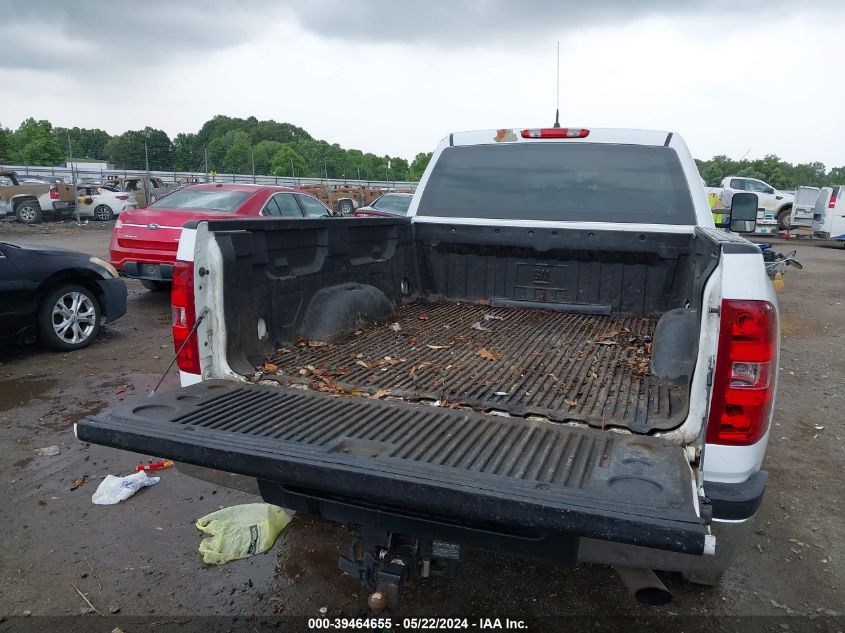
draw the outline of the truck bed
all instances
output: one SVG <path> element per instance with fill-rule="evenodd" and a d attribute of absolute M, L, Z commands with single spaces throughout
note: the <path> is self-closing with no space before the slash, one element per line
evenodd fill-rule
<path fill-rule="evenodd" d="M 502 411 L 514 416 L 541 416 L 554 421 L 577 421 L 601 428 L 620 424 L 636 432 L 674 428 L 680 424 L 687 411 L 688 383 L 674 384 L 650 376 L 649 363 L 656 319 L 637 316 L 611 316 L 567 313 L 510 307 L 496 308 L 477 303 L 417 302 L 401 306 L 385 321 L 366 324 L 352 334 L 328 342 L 302 340 L 281 350 L 267 361 L 278 368 L 258 377 L 285 385 L 302 384 L 323 392 L 399 397 L 409 401 L 440 401 L 441 407 L 466 407 L 485 412 Z"/>

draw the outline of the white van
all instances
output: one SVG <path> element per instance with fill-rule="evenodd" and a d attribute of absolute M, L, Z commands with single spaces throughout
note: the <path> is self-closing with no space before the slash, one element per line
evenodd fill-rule
<path fill-rule="evenodd" d="M 845 244 L 845 202 L 842 197 L 845 193 L 845 187 L 839 186 L 821 188 L 814 210 L 812 226 L 814 236 L 824 239 L 833 239 Z"/>
<path fill-rule="evenodd" d="M 815 205 L 818 200 L 820 191 L 818 187 L 802 186 L 796 188 L 790 221 L 790 228 L 801 227 L 811 227 L 813 222 L 813 216 L 815 212 Z"/>

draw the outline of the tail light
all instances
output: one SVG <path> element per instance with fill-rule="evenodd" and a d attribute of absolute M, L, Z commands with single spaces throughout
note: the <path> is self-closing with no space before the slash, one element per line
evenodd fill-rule
<path fill-rule="evenodd" d="M 549 138 L 586 138 L 590 132 L 588 129 L 578 128 L 536 128 L 534 129 L 524 129 L 521 133 L 522 138 L 538 138 L 542 139 Z"/>
<path fill-rule="evenodd" d="M 127 195 L 117 195 L 114 197 L 118 200 L 125 201 L 129 199 L 129 196 Z"/>
<path fill-rule="evenodd" d="M 177 364 L 180 370 L 195 374 L 201 374 L 198 342 L 196 332 L 193 332 L 196 316 L 194 300 L 194 280 L 193 263 L 176 260 L 173 270 L 171 298 L 172 331 L 174 342 L 174 346 L 177 353 Z"/>
<path fill-rule="evenodd" d="M 49 191 L 50 199 L 54 200 L 58 200 L 59 198 L 58 188 L 54 186 L 55 187 L 51 187 Z"/>
<path fill-rule="evenodd" d="M 836 205 L 839 191 L 839 187 L 837 187 L 832 189 L 831 196 L 828 203 L 828 209 L 834 209 Z"/>
<path fill-rule="evenodd" d="M 773 400 L 777 367 L 777 318 L 774 306 L 766 301 L 742 300 L 723 300 L 718 350 L 706 437 L 708 443 L 727 445 L 749 445 L 759 440 L 767 431 Z"/>

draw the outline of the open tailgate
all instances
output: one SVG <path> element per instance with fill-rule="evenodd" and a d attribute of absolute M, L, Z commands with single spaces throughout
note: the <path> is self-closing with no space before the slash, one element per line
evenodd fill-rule
<path fill-rule="evenodd" d="M 706 530 L 696 510 L 692 473 L 681 447 L 657 438 L 414 404 L 361 398 L 341 398 L 304 390 L 214 380 L 147 398 L 135 398 L 77 423 L 75 431 L 81 440 L 255 477 L 294 490 L 305 490 L 355 504 L 452 523 L 460 522 L 490 530 L 582 536 L 694 554 L 703 554 Z"/>

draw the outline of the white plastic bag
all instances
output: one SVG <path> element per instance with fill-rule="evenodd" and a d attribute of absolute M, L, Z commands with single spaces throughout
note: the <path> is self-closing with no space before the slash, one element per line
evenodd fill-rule
<path fill-rule="evenodd" d="M 143 471 L 139 471 L 133 474 L 123 477 L 119 477 L 112 475 L 106 476 L 92 496 L 92 503 L 100 505 L 107 505 L 116 504 L 130 497 L 141 488 L 154 485 L 160 481 L 160 477 L 150 477 Z"/>

